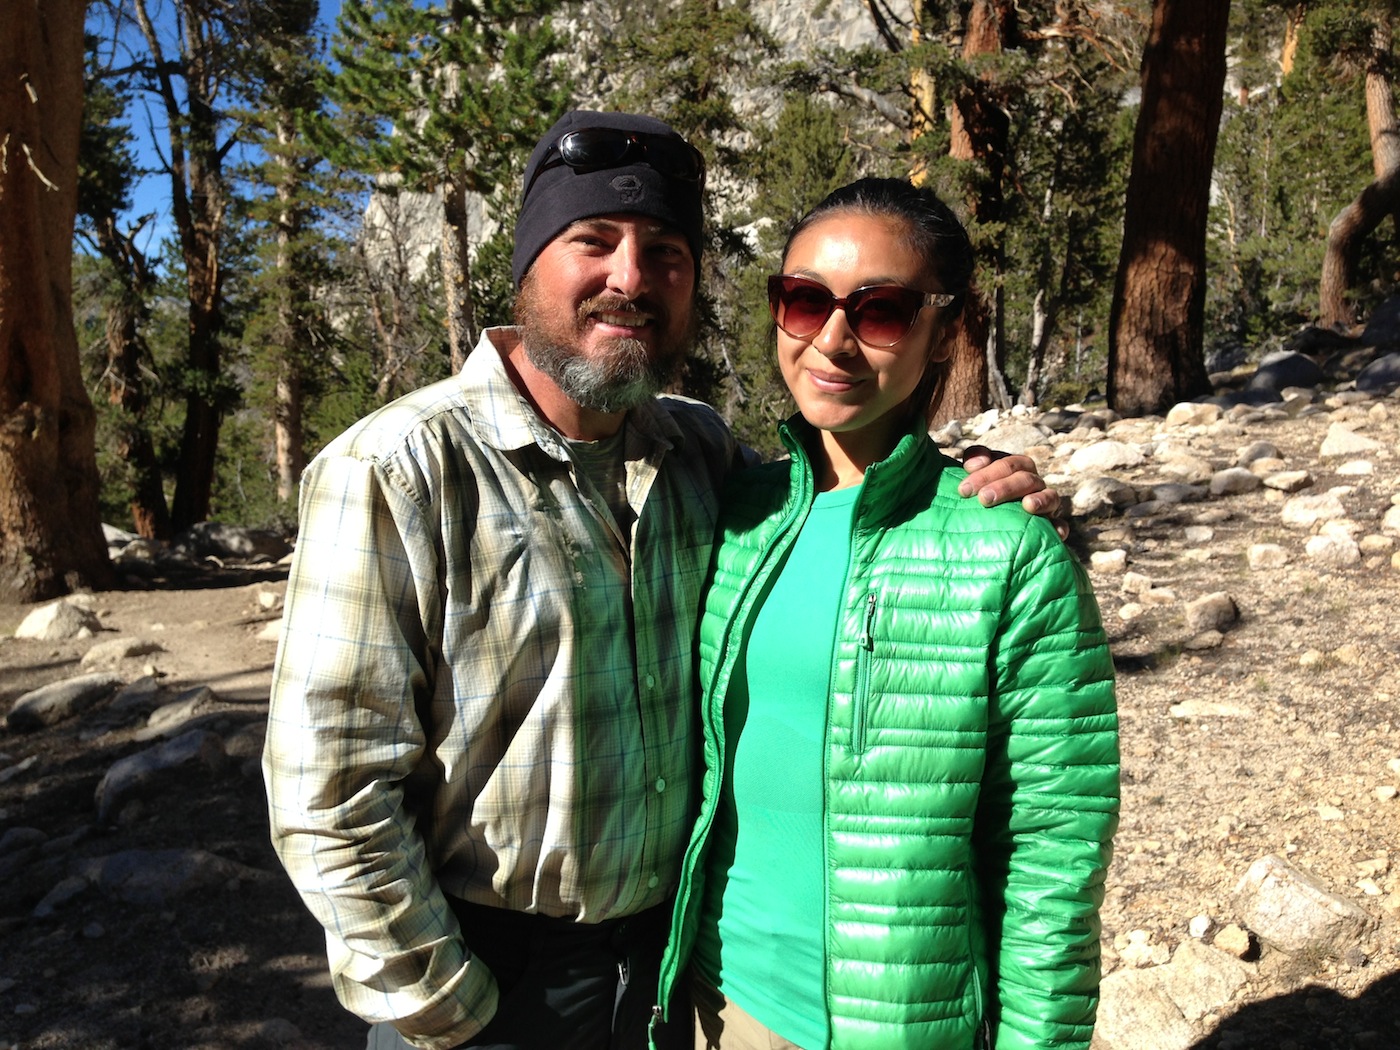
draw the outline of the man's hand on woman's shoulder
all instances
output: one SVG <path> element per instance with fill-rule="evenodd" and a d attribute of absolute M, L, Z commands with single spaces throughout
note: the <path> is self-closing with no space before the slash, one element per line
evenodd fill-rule
<path fill-rule="evenodd" d="M 1051 519 L 1062 539 L 1068 538 L 1068 521 L 1060 515 L 1061 501 L 1059 493 L 1045 484 L 1033 459 L 1023 454 L 1008 454 L 974 444 L 965 450 L 962 461 L 969 474 L 959 487 L 960 494 L 967 497 L 975 494 L 982 504 L 989 507 L 1019 499 L 1024 509 L 1031 513 Z"/>

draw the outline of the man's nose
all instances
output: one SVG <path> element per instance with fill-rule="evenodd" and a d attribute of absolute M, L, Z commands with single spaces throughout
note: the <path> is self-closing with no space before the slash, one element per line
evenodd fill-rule
<path fill-rule="evenodd" d="M 642 247 L 635 237 L 625 236 L 617 244 L 609 258 L 610 268 L 608 281 L 609 289 L 629 299 L 636 298 L 645 288 L 646 280 Z"/>

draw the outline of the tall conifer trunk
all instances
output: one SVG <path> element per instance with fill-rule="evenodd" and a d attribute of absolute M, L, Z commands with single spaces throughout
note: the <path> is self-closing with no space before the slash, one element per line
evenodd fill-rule
<path fill-rule="evenodd" d="M 1124 234 L 1110 319 L 1108 377 L 1109 404 L 1126 416 L 1155 412 L 1210 390 L 1203 357 L 1206 229 L 1211 174 L 1223 103 L 1229 0 L 1157 0 L 1142 63 L 1142 91 L 1124 219 Z"/>
<path fill-rule="evenodd" d="M 294 169 L 291 153 L 296 134 L 295 120 L 285 109 L 278 115 L 276 137 L 283 153 L 284 167 L 278 178 L 275 193 L 278 202 L 276 268 L 280 276 L 277 309 L 277 338 L 284 344 L 279 347 L 274 394 L 274 446 L 277 498 L 279 503 L 293 507 L 301 474 L 306 465 L 303 417 L 304 402 L 303 359 L 311 351 L 308 319 L 309 299 L 306 286 L 307 276 L 297 271 L 296 243 L 307 223 L 304 206 L 297 199 Z"/>
<path fill-rule="evenodd" d="M 1330 225 L 1319 288 L 1319 324 L 1344 330 L 1357 320 L 1345 294 L 1355 283 L 1355 272 L 1362 243 L 1385 219 L 1400 212 L 1400 125 L 1397 121 L 1391 72 L 1392 25 L 1388 14 L 1376 10 L 1372 46 L 1365 77 L 1365 100 L 1375 179 L 1335 217 Z"/>
<path fill-rule="evenodd" d="M 94 439 L 96 415 L 81 378 L 71 307 L 72 240 L 77 207 L 77 156 L 82 117 L 84 4 L 79 0 L 20 0 L 6 6 L 6 26 L 0 34 L 0 598 L 30 602 L 55 597 L 78 586 L 109 587 L 113 578 L 100 525 Z"/>
<path fill-rule="evenodd" d="M 145 368 L 151 357 L 141 327 L 149 310 L 147 304 L 155 282 L 144 253 L 135 245 L 137 230 L 120 233 L 115 210 L 93 218 L 98 249 L 114 270 L 120 288 L 108 306 L 106 327 L 107 365 L 105 376 L 108 403 L 121 409 L 121 422 L 117 425 L 116 453 L 126 463 L 131 485 L 129 507 L 136 533 L 144 538 L 166 540 L 171 538 L 170 518 L 155 443 L 145 417 L 150 400 Z"/>
<path fill-rule="evenodd" d="M 993 290 L 988 294 L 973 293 L 968 296 L 963 323 L 956 335 L 945 395 L 935 421 L 972 416 L 989 406 L 1002 318 L 1000 270 L 1004 261 L 1000 240 L 980 249 L 982 270 L 991 270 L 983 284 Z M 955 94 L 951 112 L 950 156 L 979 164 L 982 174 L 975 199 L 970 203 L 978 225 L 1000 222 L 1003 211 L 1003 186 L 1009 119 L 988 82 L 973 79 Z M 999 54 L 1015 31 L 1015 7 L 1006 0 L 973 0 L 968 10 L 964 30 L 962 58 L 973 63 L 980 57 Z"/>
<path fill-rule="evenodd" d="M 229 194 L 223 169 L 224 151 L 216 140 L 220 118 L 214 101 L 224 71 L 218 67 L 220 51 L 207 10 L 188 0 L 178 0 L 178 23 L 182 32 L 178 56 L 167 57 L 144 0 L 135 0 L 134 11 L 147 43 L 156 91 L 166 116 L 169 140 L 168 170 L 172 212 L 185 274 L 187 319 L 186 406 L 171 516 L 173 529 L 178 532 L 209 517 L 222 408 L 220 392 L 223 383 L 220 341 L 224 318 L 222 242 Z"/>

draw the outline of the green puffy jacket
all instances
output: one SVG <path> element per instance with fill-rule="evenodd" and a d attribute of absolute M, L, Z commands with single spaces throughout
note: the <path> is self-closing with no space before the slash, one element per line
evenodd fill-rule
<path fill-rule="evenodd" d="M 859 502 L 828 697 L 825 822 L 826 900 L 825 910 L 826 988 L 832 1050 L 1085 1048 L 1090 1040 L 1099 996 L 1099 906 L 1118 810 L 1118 760 L 1112 662 L 1087 577 L 1048 522 L 1011 505 L 987 509 L 955 491 L 964 473 L 926 438 L 909 436 L 888 459 L 868 469 Z M 701 810 L 685 859 L 658 1002 L 666 1003 L 690 953 L 703 894 L 706 848 L 725 760 L 722 705 L 763 584 L 794 539 L 814 498 L 813 474 L 799 436 L 811 430 L 799 419 L 783 429 L 793 460 L 735 473 L 727 494 L 699 636 L 705 761 Z"/>

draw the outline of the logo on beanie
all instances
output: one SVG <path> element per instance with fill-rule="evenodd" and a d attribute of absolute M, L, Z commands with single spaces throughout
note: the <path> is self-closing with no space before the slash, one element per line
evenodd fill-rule
<path fill-rule="evenodd" d="M 631 174 L 623 174 L 613 178 L 610 184 L 618 194 L 619 202 L 623 204 L 634 204 L 640 201 L 644 195 L 644 187 L 639 177 Z"/>

